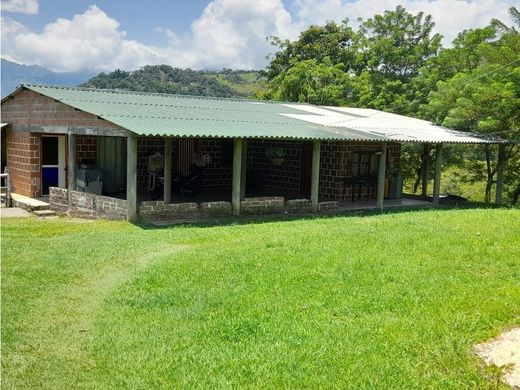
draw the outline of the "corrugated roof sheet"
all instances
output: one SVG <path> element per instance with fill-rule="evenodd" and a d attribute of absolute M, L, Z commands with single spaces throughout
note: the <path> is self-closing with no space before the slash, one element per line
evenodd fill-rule
<path fill-rule="evenodd" d="M 476 143 L 498 142 L 483 139 L 472 134 L 454 131 L 433 125 L 429 122 L 374 110 L 339 107 L 319 107 L 306 104 L 293 104 L 274 102 L 175 95 L 126 91 L 93 89 L 57 86 L 28 84 L 24 87 L 78 109 L 95 115 L 124 128 L 138 135 L 150 136 L 199 137 L 227 137 L 338 140 L 425 142 Z"/>

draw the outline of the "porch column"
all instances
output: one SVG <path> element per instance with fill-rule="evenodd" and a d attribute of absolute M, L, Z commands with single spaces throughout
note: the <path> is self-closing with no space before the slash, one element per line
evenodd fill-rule
<path fill-rule="evenodd" d="M 378 172 L 377 196 L 377 207 L 383 212 L 384 204 L 384 199 L 385 181 L 386 171 L 387 149 L 387 142 L 382 142 L 382 149 L 381 154 L 379 159 Z"/>
<path fill-rule="evenodd" d="M 423 147 L 422 161 L 421 174 L 421 180 L 422 188 L 421 192 L 422 196 L 426 197 L 428 194 L 428 184 L 429 164 L 429 160 L 430 144 L 424 142 Z"/>
<path fill-rule="evenodd" d="M 436 144 L 435 166 L 434 188 L 433 189 L 433 202 L 436 206 L 437 205 L 439 204 L 440 184 L 441 173 L 442 159 L 442 143 Z"/>
<path fill-rule="evenodd" d="M 163 170 L 164 176 L 164 188 L 163 199 L 165 204 L 170 203 L 171 201 L 171 192 L 172 178 L 172 142 L 171 138 L 164 138 L 164 166 Z"/>
<path fill-rule="evenodd" d="M 126 188 L 127 196 L 127 221 L 135 221 L 137 217 L 137 140 L 135 136 L 131 135 L 127 137 L 127 190 Z"/>
<path fill-rule="evenodd" d="M 247 142 L 244 138 L 243 142 L 242 149 L 241 174 L 241 182 L 240 199 L 245 201 L 246 183 L 247 161 Z"/>
<path fill-rule="evenodd" d="M 498 151 L 497 174 L 496 195 L 496 199 L 495 201 L 497 205 L 502 205 L 503 180 L 503 176 L 505 161 L 505 144 L 498 144 Z"/>
<path fill-rule="evenodd" d="M 67 163 L 68 175 L 68 181 L 67 185 L 68 191 L 68 205 L 69 211 L 72 207 L 72 195 L 71 191 L 76 189 L 76 175 L 77 153 L 77 134 L 68 133 L 68 159 Z"/>
<path fill-rule="evenodd" d="M 234 216 L 239 216 L 240 214 L 241 189 L 242 167 L 242 158 L 243 140 L 237 137 L 234 141 L 233 166 L 232 189 L 232 212 Z"/>
<path fill-rule="evenodd" d="M 311 183 L 311 200 L 312 212 L 318 212 L 319 190 L 319 181 L 320 167 L 321 141 L 314 141 L 313 144 Z"/>

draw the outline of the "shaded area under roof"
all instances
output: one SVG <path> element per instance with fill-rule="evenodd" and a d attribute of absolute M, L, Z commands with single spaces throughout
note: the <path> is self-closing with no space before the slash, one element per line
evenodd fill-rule
<path fill-rule="evenodd" d="M 297 104 L 276 102 L 175 95 L 151 93 L 28 84 L 21 87 L 29 89 L 75 108 L 95 115 L 141 136 L 244 138 L 298 139 L 317 140 L 429 142 L 434 143 L 444 142 L 451 143 L 497 143 L 503 141 L 485 139 L 469 133 L 459 132 L 436 126 L 426 121 L 416 119 L 369 109 L 361 109 L 342 107 L 319 107 L 307 104 Z"/>

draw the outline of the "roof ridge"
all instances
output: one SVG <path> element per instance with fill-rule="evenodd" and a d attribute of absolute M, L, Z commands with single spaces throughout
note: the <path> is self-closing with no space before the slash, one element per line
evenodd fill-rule
<path fill-rule="evenodd" d="M 257 104 L 271 104 L 275 105 L 282 104 L 291 104 L 309 106 L 315 106 L 309 103 L 267 100 L 257 100 L 248 98 L 230 97 L 224 97 L 200 95 L 196 95 L 178 94 L 155 92 L 138 91 L 122 89 L 109 89 L 85 87 L 58 85 L 39 83 L 24 83 L 19 86 L 22 87 L 28 87 L 60 89 L 83 91 L 97 93 L 109 93 L 133 95 L 169 97 L 204 100 L 218 100 L 242 102 L 249 102 Z"/>

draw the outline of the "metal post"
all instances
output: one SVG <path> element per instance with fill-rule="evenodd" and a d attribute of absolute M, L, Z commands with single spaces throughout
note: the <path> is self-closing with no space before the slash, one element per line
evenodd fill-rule
<path fill-rule="evenodd" d="M 422 185 L 422 189 L 421 193 L 424 198 L 428 195 L 428 186 L 429 164 L 429 160 L 430 144 L 424 142 L 423 147 L 422 162 L 421 179 Z"/>
<path fill-rule="evenodd" d="M 163 199 L 165 204 L 171 203 L 172 183 L 172 138 L 164 138 L 164 166 L 163 170 L 164 178 L 164 188 Z"/>
<path fill-rule="evenodd" d="M 135 221 L 137 218 L 137 140 L 135 136 L 131 135 L 127 137 L 127 221 Z"/>
<path fill-rule="evenodd" d="M 246 183 L 247 161 L 247 142 L 244 138 L 242 147 L 241 178 L 241 189 L 240 198 L 241 200 L 245 200 L 246 187 Z"/>
<path fill-rule="evenodd" d="M 505 161 L 505 144 L 498 144 L 498 151 L 497 174 L 496 195 L 496 199 L 495 201 L 497 205 L 502 205 L 503 181 L 503 177 Z"/>
<path fill-rule="evenodd" d="M 233 167 L 232 188 L 232 209 L 233 215 L 238 216 L 240 215 L 240 197 L 241 193 L 242 163 L 242 149 L 243 143 L 242 139 L 234 139 Z"/>
<path fill-rule="evenodd" d="M 377 207 L 383 212 L 384 204 L 384 199 L 385 181 L 386 171 L 387 149 L 387 142 L 382 142 L 382 151 L 379 159 L 378 172 L 377 196 Z"/>
<path fill-rule="evenodd" d="M 440 143 L 436 145 L 435 164 L 435 174 L 434 181 L 433 198 L 433 202 L 435 205 L 439 205 L 440 185 L 441 174 L 442 160 L 442 147 L 443 147 L 442 143 Z"/>
<path fill-rule="evenodd" d="M 77 134 L 68 133 L 68 159 L 67 163 L 68 177 L 68 181 L 67 185 L 68 189 L 68 207 L 70 211 L 72 208 L 72 191 L 76 189 L 77 179 L 76 175 L 77 157 Z"/>
<path fill-rule="evenodd" d="M 312 212 L 318 212 L 319 192 L 319 183 L 320 167 L 321 141 L 314 141 L 313 144 L 311 183 L 311 200 Z"/>

